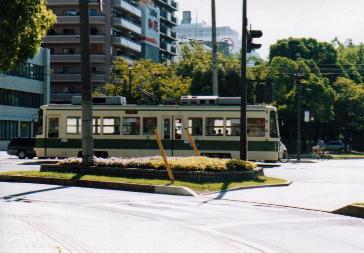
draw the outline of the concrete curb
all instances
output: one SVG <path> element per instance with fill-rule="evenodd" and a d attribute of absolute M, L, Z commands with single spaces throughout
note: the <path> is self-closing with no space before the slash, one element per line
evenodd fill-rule
<path fill-rule="evenodd" d="M 338 209 L 332 212 L 335 214 L 338 214 L 348 216 L 360 218 L 364 218 L 364 206 L 354 205 L 349 205 L 342 208 Z"/>
<path fill-rule="evenodd" d="M 292 181 L 288 181 L 285 183 L 278 184 L 264 185 L 260 185 L 244 186 L 232 188 L 227 190 L 218 191 L 206 193 L 199 194 L 202 195 L 209 195 L 219 193 L 223 193 L 225 192 L 249 189 L 264 188 L 281 187 L 288 186 L 293 183 Z"/>
<path fill-rule="evenodd" d="M 104 182 L 88 180 L 64 179 L 53 178 L 45 177 L 41 177 L 19 176 L 0 175 L 0 181 L 3 182 L 35 183 L 38 184 L 46 184 L 68 186 L 94 188 L 102 189 L 119 190 L 138 192 L 150 193 L 165 194 L 169 195 L 192 196 L 197 196 L 197 194 L 192 190 L 186 187 L 170 186 L 160 186 L 140 184 L 127 183 L 113 182 Z"/>

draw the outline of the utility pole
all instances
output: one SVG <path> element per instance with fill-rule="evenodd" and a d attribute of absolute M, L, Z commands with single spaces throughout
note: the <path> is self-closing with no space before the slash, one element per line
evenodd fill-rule
<path fill-rule="evenodd" d="M 242 36 L 242 40 L 241 63 L 241 108 L 240 113 L 241 111 L 240 120 L 240 160 L 247 160 L 247 113 L 246 115 L 247 107 L 247 73 L 246 64 L 247 42 L 247 22 L 248 24 L 247 15 L 247 0 L 243 0 L 243 5 Z"/>
<path fill-rule="evenodd" d="M 215 0 L 211 0 L 212 20 L 212 66 L 213 90 L 213 94 L 214 96 L 218 96 L 219 93 L 218 88 L 219 90 L 218 83 L 218 68 L 217 49 L 217 44 L 216 25 L 216 7 Z"/>
<path fill-rule="evenodd" d="M 297 161 L 300 161 L 301 159 L 301 123 L 302 117 L 301 119 L 302 113 L 302 96 L 301 98 L 302 92 L 302 86 L 299 79 L 300 75 L 296 75 L 295 82 L 296 80 L 296 86 L 297 94 L 296 98 L 297 100 Z"/>
<path fill-rule="evenodd" d="M 92 128 L 92 91 L 91 74 L 90 51 L 90 36 L 89 17 L 88 4 L 89 0 L 79 0 L 80 20 L 80 34 L 81 56 L 81 73 L 82 89 L 81 87 L 82 95 L 82 162 L 84 168 L 88 168 L 93 162 L 93 150 L 94 146 Z"/>

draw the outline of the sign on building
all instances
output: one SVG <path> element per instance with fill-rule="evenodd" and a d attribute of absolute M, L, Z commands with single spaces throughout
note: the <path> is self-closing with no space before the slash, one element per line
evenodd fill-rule
<path fill-rule="evenodd" d="M 155 7 L 153 1 L 149 0 L 142 0 L 144 1 L 139 1 L 139 5 L 142 12 L 142 18 L 141 22 L 142 26 L 142 34 L 141 43 L 149 44 L 150 45 L 159 48 L 160 44 L 160 12 L 159 8 Z"/>

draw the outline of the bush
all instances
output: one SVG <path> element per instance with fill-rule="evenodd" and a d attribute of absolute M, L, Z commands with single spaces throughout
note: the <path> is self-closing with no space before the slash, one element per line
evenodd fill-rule
<path fill-rule="evenodd" d="M 239 171 L 252 170 L 256 168 L 257 167 L 255 163 L 249 162 L 250 161 L 237 160 L 233 159 L 235 160 L 230 160 L 227 162 L 226 163 L 227 170 L 234 171 Z"/>
<path fill-rule="evenodd" d="M 251 162 L 246 161 L 225 159 L 214 158 L 210 158 L 202 156 L 198 157 L 194 156 L 192 157 L 168 157 L 169 164 L 172 170 L 204 171 L 234 171 L 251 170 L 256 168 L 256 164 Z M 109 158 L 105 159 L 99 158 L 94 158 L 95 166 L 102 167 L 136 168 L 153 169 L 157 169 L 159 170 L 166 169 L 162 158 L 158 156 L 154 157 L 132 158 Z M 81 159 L 77 158 L 69 158 L 58 162 L 59 165 L 81 165 Z"/>

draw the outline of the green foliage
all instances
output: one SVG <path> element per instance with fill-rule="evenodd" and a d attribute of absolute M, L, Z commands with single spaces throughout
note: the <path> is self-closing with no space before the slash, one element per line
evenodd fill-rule
<path fill-rule="evenodd" d="M 205 50 L 202 45 L 196 42 L 192 42 L 188 45 L 185 45 L 182 49 L 182 59 L 176 66 L 176 73 L 184 77 L 190 77 L 192 80 L 190 91 L 192 95 L 212 95 L 212 75 L 211 52 Z M 219 92 L 220 96 L 236 96 L 240 91 L 240 60 L 238 56 L 226 56 L 219 53 L 218 58 L 219 84 Z"/>
<path fill-rule="evenodd" d="M 173 66 L 169 67 L 159 63 L 154 63 L 148 60 L 139 60 L 134 62 L 130 70 L 127 62 L 123 58 L 119 58 L 114 62 L 111 74 L 111 83 L 107 84 L 103 87 L 96 90 L 94 95 L 119 95 L 128 97 L 129 102 L 140 102 L 146 99 L 142 94 L 140 90 L 144 90 L 150 93 L 154 94 L 153 100 L 157 103 L 165 101 L 178 101 L 181 95 L 188 95 L 190 86 L 191 80 L 177 75 Z M 129 70 L 131 75 L 131 89 L 132 97 L 129 97 Z"/>
<path fill-rule="evenodd" d="M 12 0 L 10 1 L 2 1 L 0 11 L 0 71 L 6 71 L 15 67 L 35 55 L 42 41 L 48 30 L 54 23 L 56 19 L 52 12 L 46 8 L 46 4 L 44 0 Z"/>
<path fill-rule="evenodd" d="M 339 77 L 333 85 L 334 89 L 335 89 L 337 94 L 335 104 L 335 108 L 336 114 L 335 121 L 338 126 L 347 128 L 353 131 L 364 131 L 364 84 L 356 85 L 354 81 L 343 77 Z"/>
<path fill-rule="evenodd" d="M 337 59 L 337 54 L 335 49 L 333 45 L 329 43 L 325 42 L 319 42 L 315 39 L 309 38 L 289 38 L 287 39 L 278 40 L 276 44 L 272 45 L 270 49 L 270 55 L 269 57 L 271 61 L 275 57 L 279 56 L 286 57 L 290 59 L 295 60 L 299 59 L 299 58 L 312 60 L 319 64 L 335 64 Z"/>
<path fill-rule="evenodd" d="M 364 44 L 360 44 L 356 46 L 351 43 L 345 46 L 345 45 L 337 41 L 338 64 L 339 65 L 344 77 L 351 79 L 356 83 L 360 83 L 364 82 Z"/>
<path fill-rule="evenodd" d="M 226 166 L 228 170 L 233 171 L 242 171 L 251 170 L 257 167 L 256 164 L 246 161 L 241 160 L 237 160 L 233 159 L 235 160 L 230 160 L 226 162 Z"/>

